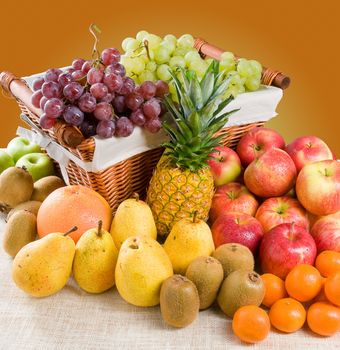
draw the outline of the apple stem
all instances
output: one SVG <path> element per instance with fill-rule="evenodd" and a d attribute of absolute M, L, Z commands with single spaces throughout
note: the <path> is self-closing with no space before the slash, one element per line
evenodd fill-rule
<path fill-rule="evenodd" d="M 139 199 L 139 195 L 136 191 L 134 194 L 133 192 L 132 198 L 134 198 L 138 203 Z"/>
<path fill-rule="evenodd" d="M 197 217 L 198 211 L 196 211 L 198 210 L 194 211 L 193 216 L 193 223 L 197 223 Z"/>
<path fill-rule="evenodd" d="M 70 230 L 63 234 L 63 236 L 66 236 L 72 233 L 73 232 L 74 232 L 79 229 L 77 228 L 79 227 L 75 226 L 70 229 Z"/>
<path fill-rule="evenodd" d="M 97 235 L 99 237 L 103 236 L 102 235 L 102 224 L 103 224 L 102 220 L 99 220 L 98 224 Z"/>
<path fill-rule="evenodd" d="M 236 196 L 234 192 L 232 191 L 226 193 L 229 198 L 229 199 L 234 200 Z"/>

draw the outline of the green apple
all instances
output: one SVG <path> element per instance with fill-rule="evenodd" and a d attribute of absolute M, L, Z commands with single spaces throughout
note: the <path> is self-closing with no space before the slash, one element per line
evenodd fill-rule
<path fill-rule="evenodd" d="M 0 151 L 0 174 L 6 169 L 15 165 L 15 164 L 11 156 L 8 155 L 5 151 L 1 150 Z"/>
<path fill-rule="evenodd" d="M 32 154 L 27 154 L 20 158 L 16 165 L 18 167 L 25 167 L 29 171 L 32 176 L 34 181 L 40 180 L 39 179 L 47 176 L 54 175 L 54 169 L 53 162 L 49 156 L 43 153 L 30 153 Z"/>
<path fill-rule="evenodd" d="M 13 158 L 14 162 L 16 162 L 23 156 L 27 154 L 34 153 L 40 153 L 42 152 L 40 146 L 32 142 L 25 138 L 21 137 L 17 137 L 13 139 L 12 139 L 7 146 L 7 153 Z"/>

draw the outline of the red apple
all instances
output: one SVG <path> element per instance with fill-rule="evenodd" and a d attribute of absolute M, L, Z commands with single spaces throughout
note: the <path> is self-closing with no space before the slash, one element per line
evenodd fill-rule
<path fill-rule="evenodd" d="M 281 196 L 287 193 L 294 185 L 296 178 L 296 169 L 293 161 L 285 151 L 277 148 L 272 148 L 267 151 L 248 165 L 245 171 L 244 176 L 245 185 L 250 191 L 259 196 L 265 198 Z"/>
<path fill-rule="evenodd" d="M 340 162 L 333 160 L 326 160 L 324 161 L 316 162 L 305 165 L 300 172 L 297 178 L 296 185 L 296 190 L 298 199 L 303 206 L 311 213 L 319 216 L 328 215 L 340 211 Z"/>
<path fill-rule="evenodd" d="M 254 196 L 250 193 L 246 187 L 236 182 L 234 182 L 218 187 L 213 198 L 210 213 L 210 219 L 213 223 L 219 215 L 225 214 L 229 212 L 236 212 L 245 213 L 254 216 L 258 207 L 258 203 Z"/>
<path fill-rule="evenodd" d="M 264 235 L 260 247 L 260 257 L 262 272 L 265 273 L 271 273 L 283 279 L 284 279 L 293 267 L 299 264 L 309 264 L 313 265 L 316 257 L 317 252 L 316 245 L 312 236 L 304 227 L 289 223 L 285 223 L 277 226 Z"/>
<path fill-rule="evenodd" d="M 233 181 L 240 175 L 241 171 L 241 163 L 239 157 L 235 151 L 225 146 L 218 146 L 215 151 L 209 155 L 214 158 L 207 161 L 211 169 L 213 176 L 215 185 L 220 186 L 228 183 Z"/>
<path fill-rule="evenodd" d="M 229 213 L 218 217 L 214 223 L 211 228 L 214 242 L 216 248 L 221 245 L 227 243 L 238 243 L 246 246 L 255 254 L 259 244 L 263 235 L 263 229 L 261 225 L 258 220 L 251 216 L 247 214 L 241 213 Z"/>
<path fill-rule="evenodd" d="M 319 138 L 315 136 L 303 136 L 299 137 L 286 146 L 285 150 L 290 156 L 294 162 L 298 173 L 302 169 L 304 165 L 314 162 L 325 160 L 333 160 L 333 153 L 325 142 Z"/>
<path fill-rule="evenodd" d="M 262 203 L 258 209 L 255 217 L 262 225 L 264 232 L 267 232 L 277 225 L 284 223 L 291 223 L 293 222 L 297 225 L 304 226 L 307 230 L 309 227 L 309 223 L 306 211 L 295 198 L 284 196 L 282 197 L 276 197 L 270 198 L 266 200 Z"/>
<path fill-rule="evenodd" d="M 325 250 L 331 250 L 335 251 L 340 252 L 340 210 L 339 212 L 322 217 L 317 220 L 313 226 L 311 233 L 314 239 L 319 253 Z"/>
<path fill-rule="evenodd" d="M 285 146 L 285 142 L 282 136 L 273 129 L 261 127 L 262 128 L 255 128 L 251 130 L 241 138 L 237 146 L 237 152 L 240 158 L 243 165 L 246 166 L 251 163 L 254 159 L 258 157 L 268 150 L 272 148 L 279 148 L 283 149 Z"/>

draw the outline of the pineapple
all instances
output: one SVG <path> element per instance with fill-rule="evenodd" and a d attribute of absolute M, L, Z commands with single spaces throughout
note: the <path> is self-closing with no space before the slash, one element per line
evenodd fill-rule
<path fill-rule="evenodd" d="M 197 217 L 206 221 L 208 216 L 214 191 L 214 184 L 212 175 L 206 161 L 209 159 L 209 155 L 220 142 L 222 136 L 216 136 L 217 132 L 227 123 L 228 117 L 233 111 L 226 113 L 221 112 L 233 97 L 224 100 L 223 96 L 228 88 L 229 80 L 223 80 L 219 71 L 219 65 L 218 61 L 212 61 L 200 83 L 194 72 L 181 69 L 179 77 L 172 73 L 172 81 L 176 88 L 178 104 L 174 103 L 168 95 L 164 100 L 172 120 L 172 123 L 164 123 L 163 127 L 169 137 L 169 142 L 163 144 L 165 150 L 152 176 L 147 194 L 147 202 L 151 208 L 156 224 L 159 235 L 163 236 L 168 234 L 176 221 L 192 216 L 195 211 Z"/>

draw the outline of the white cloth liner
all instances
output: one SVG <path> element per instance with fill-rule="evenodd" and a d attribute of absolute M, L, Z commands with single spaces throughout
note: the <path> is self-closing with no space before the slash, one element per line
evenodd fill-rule
<path fill-rule="evenodd" d="M 163 142 L 167 140 L 166 134 L 162 131 L 156 134 L 152 134 L 139 127 L 135 127 L 133 133 L 128 137 L 115 137 L 108 139 L 103 139 L 99 137 L 94 137 L 95 143 L 95 150 L 92 162 L 84 162 L 50 139 L 48 135 L 44 133 L 32 123 L 29 123 L 34 131 L 32 131 L 19 127 L 17 131 L 18 135 L 25 137 L 37 143 L 46 149 L 47 153 L 60 164 L 61 169 L 65 182 L 68 183 L 68 178 L 66 168 L 69 160 L 71 160 L 88 172 L 100 172 L 114 165 L 135 155 L 158 147 Z M 241 125 L 269 120 L 277 115 L 276 110 L 277 106 L 283 95 L 283 91 L 278 88 L 270 86 L 262 86 L 258 91 L 252 92 L 242 93 L 225 108 L 223 112 L 240 108 L 240 110 L 230 116 L 227 126 Z M 42 73 L 23 78 L 31 88 L 34 80 L 44 74 Z M 22 118 L 27 122 L 27 118 Z"/>

